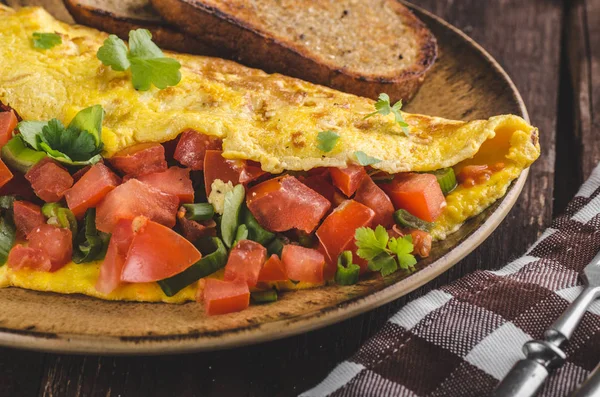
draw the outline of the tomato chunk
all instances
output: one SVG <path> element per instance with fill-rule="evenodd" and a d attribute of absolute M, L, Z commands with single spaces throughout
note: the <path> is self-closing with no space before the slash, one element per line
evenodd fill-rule
<path fill-rule="evenodd" d="M 8 266 L 13 269 L 18 270 L 25 268 L 47 272 L 51 271 L 52 267 L 49 256 L 42 250 L 38 248 L 27 247 L 20 244 L 13 247 L 9 253 L 7 261 Z"/>
<path fill-rule="evenodd" d="M 262 226 L 271 231 L 281 232 L 295 228 L 308 233 L 312 232 L 332 205 L 327 199 L 305 185 L 292 176 L 286 175 L 260 183 L 249 190 L 247 194 L 247 206 L 254 216 Z"/>
<path fill-rule="evenodd" d="M 184 207 L 181 207 L 177 213 L 177 221 L 181 229 L 182 235 L 188 240 L 192 242 L 196 242 L 204 237 L 216 237 L 216 222 L 212 219 L 204 221 L 195 221 L 187 219 L 185 216 L 186 211 Z"/>
<path fill-rule="evenodd" d="M 1 112 L 0 115 L 0 148 L 2 147 L 12 138 L 14 129 L 16 128 L 18 121 L 14 111 L 12 110 Z"/>
<path fill-rule="evenodd" d="M 13 178 L 13 174 L 2 160 L 0 160 L 0 187 L 4 186 L 5 185 Z"/>
<path fill-rule="evenodd" d="M 321 253 L 316 250 L 294 245 L 285 245 L 283 249 L 281 258 L 286 272 L 287 277 L 291 280 L 313 283 L 322 283 L 324 280 L 324 272 L 325 258 Z"/>
<path fill-rule="evenodd" d="M 209 278 L 205 280 L 205 286 L 203 292 L 203 296 L 206 314 L 209 315 L 217 315 L 240 311 L 245 309 L 249 306 L 250 292 L 247 283 L 242 280 L 229 281 L 225 281 Z"/>
<path fill-rule="evenodd" d="M 112 233 L 106 254 L 101 266 L 99 276 L 95 286 L 96 290 L 105 294 L 109 294 L 121 285 L 121 275 L 130 246 L 134 235 L 132 223 L 132 219 L 120 219 L 115 226 Z"/>
<path fill-rule="evenodd" d="M 167 164 L 165 158 L 165 151 L 163 146 L 158 143 L 140 143 L 124 149 L 118 152 L 109 159 L 112 165 L 118 170 L 124 174 L 136 176 L 157 172 L 161 172 L 167 170 Z"/>
<path fill-rule="evenodd" d="M 17 172 L 9 182 L 0 188 L 0 196 L 5 195 L 14 195 L 19 196 L 24 199 L 30 201 L 37 200 L 38 198 L 35 194 L 33 190 L 29 181 L 25 177 L 22 173 Z"/>
<path fill-rule="evenodd" d="M 70 189 L 65 192 L 65 196 L 68 207 L 73 212 L 76 217 L 81 218 L 89 208 L 96 207 L 101 200 L 111 191 L 119 185 L 120 179 L 107 167 L 101 163 L 97 163 L 88 170 Z"/>
<path fill-rule="evenodd" d="M 256 180 L 269 173 L 263 171 L 259 163 L 252 161 L 247 160 L 242 162 L 242 167 L 240 172 L 239 183 L 246 184 Z"/>
<path fill-rule="evenodd" d="M 37 163 L 25 174 L 25 178 L 29 181 L 36 195 L 43 200 L 47 202 L 56 202 L 62 199 L 66 191 L 72 187 L 73 183 L 73 179 L 67 170 L 49 158 L 44 158 Z"/>
<path fill-rule="evenodd" d="M 330 172 L 334 185 L 344 193 L 348 197 L 352 196 L 359 186 L 363 178 L 367 175 L 364 167 L 357 165 L 350 165 L 345 168 L 330 168 Z"/>
<path fill-rule="evenodd" d="M 44 224 L 37 227 L 30 232 L 27 237 L 29 243 L 29 247 L 43 251 L 48 255 L 51 265 L 50 271 L 56 271 L 71 261 L 72 253 L 72 234 L 70 230 L 52 225 Z"/>
<path fill-rule="evenodd" d="M 355 230 L 360 227 L 370 226 L 375 216 L 375 212 L 370 208 L 354 200 L 347 200 L 339 206 L 328 216 L 317 230 L 316 234 L 327 255 L 327 261 L 331 266 L 327 266 L 326 277 L 331 277 L 334 275 L 337 268 L 333 264 L 337 265 L 338 256 L 345 250 L 349 249 L 348 247 L 354 240 Z"/>
<path fill-rule="evenodd" d="M 381 225 L 387 228 L 391 227 L 394 223 L 393 217 L 394 207 L 390 199 L 383 190 L 374 183 L 370 176 L 366 175 L 362 180 L 355 194 L 354 200 L 365 205 L 370 208 L 376 213 L 372 223 L 374 227 L 378 225 Z"/>
<path fill-rule="evenodd" d="M 178 167 L 171 167 L 163 172 L 153 173 L 140 176 L 137 179 L 165 193 L 177 196 L 181 203 L 193 203 L 194 199 L 194 191 L 191 178 L 190 177 L 190 170 Z"/>
<path fill-rule="evenodd" d="M 224 272 L 224 280 L 229 281 L 240 279 L 246 282 L 250 288 L 256 286 L 261 269 L 266 260 L 267 251 L 265 247 L 258 243 L 250 240 L 242 240 L 231 250 Z"/>
<path fill-rule="evenodd" d="M 337 190 L 332 184 L 331 179 L 328 172 L 327 173 L 311 175 L 305 177 L 303 176 L 299 177 L 300 182 L 304 183 L 304 184 L 324 197 L 332 203 L 335 203 Z"/>
<path fill-rule="evenodd" d="M 207 150 L 205 154 L 204 163 L 204 179 L 207 196 L 210 195 L 212 183 L 217 179 L 219 179 L 226 183 L 231 182 L 235 185 L 239 183 L 241 166 L 242 160 L 228 160 L 222 157 L 222 151 L 214 150 Z"/>
<path fill-rule="evenodd" d="M 276 254 L 272 254 L 270 258 L 265 262 L 259 274 L 258 281 L 261 282 L 265 282 L 284 281 L 288 280 L 283 264 L 279 258 Z"/>
<path fill-rule="evenodd" d="M 218 138 L 200 133 L 192 129 L 188 129 L 181 133 L 180 138 L 178 142 L 174 153 L 173 158 L 183 165 L 193 170 L 204 170 L 204 159 L 207 150 L 222 150 L 222 140 Z"/>
<path fill-rule="evenodd" d="M 18 231 L 25 237 L 35 228 L 46 223 L 46 219 L 42 213 L 40 206 L 26 201 L 15 201 L 13 205 L 14 222 Z"/>
<path fill-rule="evenodd" d="M 109 233 L 111 232 L 119 219 L 123 218 L 128 219 L 132 219 L 137 216 L 145 216 L 151 220 L 162 224 L 169 227 L 173 227 L 176 223 L 175 219 L 179 203 L 179 199 L 175 196 L 164 193 L 136 179 L 131 179 L 126 182 L 118 186 L 107 194 L 97 207 L 96 218 L 96 223 L 98 230 Z"/>
<path fill-rule="evenodd" d="M 382 185 L 383 190 L 388 194 L 396 209 L 401 208 L 422 219 L 429 222 L 433 222 L 441 213 L 446 204 L 445 198 L 435 176 L 431 174 L 404 173 L 396 175 L 393 181 Z"/>
<path fill-rule="evenodd" d="M 134 234 L 121 275 L 121 281 L 138 283 L 143 282 L 155 282 L 173 276 L 185 270 L 203 257 L 192 243 L 171 229 L 144 217 L 136 217 L 133 222 Z"/>

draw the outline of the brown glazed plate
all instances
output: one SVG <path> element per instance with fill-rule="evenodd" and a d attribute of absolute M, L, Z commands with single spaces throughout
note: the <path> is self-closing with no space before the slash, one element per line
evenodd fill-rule
<path fill-rule="evenodd" d="M 502 221 L 518 198 L 527 177 L 526 169 L 509 189 L 507 195 L 478 216 L 465 223 L 461 229 L 442 242 L 435 244 L 430 257 L 419 262 L 418 271 L 409 276 L 398 273 L 384 279 L 373 275 L 353 286 L 335 286 L 285 293 L 278 302 L 267 305 L 255 305 L 244 311 L 226 315 L 206 317 L 201 306 L 193 302 L 179 305 L 104 301 L 79 295 L 63 295 L 10 288 L 0 290 L 0 345 L 21 348 L 58 352 L 109 354 L 161 354 L 227 348 L 276 339 L 313 330 L 351 317 L 385 304 L 410 292 L 446 271 L 482 243 Z M 510 79 L 493 58 L 464 34 L 444 21 L 418 8 L 411 6 L 414 11 L 431 29 L 439 42 L 439 58 L 416 97 L 405 107 L 406 111 L 463 120 L 486 118 L 494 115 L 512 113 L 529 119 L 522 99 Z"/>

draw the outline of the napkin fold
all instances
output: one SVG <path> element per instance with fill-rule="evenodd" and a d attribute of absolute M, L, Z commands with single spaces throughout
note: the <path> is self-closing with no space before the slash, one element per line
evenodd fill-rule
<path fill-rule="evenodd" d="M 497 271 L 477 271 L 409 303 L 396 313 L 377 334 L 365 343 L 354 356 L 339 364 L 320 384 L 303 393 L 301 397 L 334 396 L 362 396 L 479 397 L 489 395 L 515 362 L 524 357 L 521 348 L 529 339 L 541 339 L 545 330 L 560 315 L 582 290 L 579 274 L 600 249 L 600 166 L 598 166 L 567 207 L 564 215 L 559 216 L 523 256 Z M 596 301 L 587 312 L 572 339 L 564 348 L 568 361 L 548 379 L 539 395 L 550 397 L 565 396 L 583 381 L 600 360 L 600 301 Z"/>

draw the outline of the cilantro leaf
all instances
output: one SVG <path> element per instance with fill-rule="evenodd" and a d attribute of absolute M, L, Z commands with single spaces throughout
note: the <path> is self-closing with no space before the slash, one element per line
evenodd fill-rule
<path fill-rule="evenodd" d="M 164 54 L 156 44 L 152 40 L 152 34 L 147 29 L 138 29 L 129 31 L 129 41 L 130 51 L 129 56 L 132 58 L 148 59 L 157 58 L 163 58 Z"/>
<path fill-rule="evenodd" d="M 131 58 L 131 63 L 132 81 L 133 85 L 136 90 L 145 91 L 149 90 L 153 83 L 158 89 L 163 89 L 168 87 L 177 85 L 181 79 L 181 73 L 179 72 L 180 64 L 177 60 L 170 58 L 157 58 L 151 59 Z"/>
<path fill-rule="evenodd" d="M 127 48 L 124 41 L 115 35 L 110 35 L 104 42 L 102 46 L 98 49 L 97 54 L 98 59 L 105 65 L 109 66 L 116 71 L 124 71 L 130 68 L 130 62 L 127 56 Z"/>
<path fill-rule="evenodd" d="M 398 265 L 395 259 L 387 252 L 383 252 L 371 260 L 368 264 L 368 268 L 373 271 L 379 271 L 384 277 L 393 273 L 397 271 Z"/>
<path fill-rule="evenodd" d="M 43 127 L 47 125 L 47 122 L 37 121 L 20 121 L 17 126 L 21 136 L 25 142 L 35 150 L 39 150 L 39 143 L 37 137 L 41 134 Z"/>
<path fill-rule="evenodd" d="M 376 229 L 374 230 L 370 228 L 363 227 L 356 229 L 355 236 L 356 244 L 358 248 L 357 253 L 358 256 L 366 260 L 371 260 L 385 251 L 389 240 L 389 236 L 384 226 L 378 225 Z"/>
<path fill-rule="evenodd" d="M 50 33 L 34 32 L 32 36 L 34 48 L 43 49 L 50 49 L 58 45 L 62 44 L 62 40 L 61 36 L 55 33 Z"/>
<path fill-rule="evenodd" d="M 366 166 L 374 164 L 381 162 L 382 161 L 378 159 L 370 156 L 361 151 L 357 151 L 353 153 L 357 159 L 358 163 L 363 166 Z"/>
<path fill-rule="evenodd" d="M 389 250 L 396 254 L 397 258 L 399 264 L 401 269 L 408 270 L 412 270 L 417 262 L 416 258 L 411 254 L 414 248 L 412 241 L 412 237 L 410 234 L 400 238 L 394 238 L 390 239 L 388 246 Z"/>
<path fill-rule="evenodd" d="M 57 119 L 53 119 L 48 122 L 48 125 L 43 127 L 40 137 L 41 141 L 40 145 L 51 155 L 55 157 L 66 157 L 71 160 L 76 161 L 84 161 L 89 159 L 99 153 L 94 137 L 91 133 L 72 126 L 65 128 L 63 124 Z"/>
<path fill-rule="evenodd" d="M 411 254 L 414 248 L 412 241 L 412 237 L 408 235 L 401 238 L 389 238 L 388 232 L 383 226 L 379 225 L 375 230 L 366 227 L 358 228 L 355 233 L 355 238 L 358 249 L 356 253 L 360 257 L 368 261 L 369 270 L 381 272 L 382 276 L 386 276 L 395 272 L 400 268 L 406 270 L 414 270 L 414 266 L 417 262 L 416 258 Z"/>
<path fill-rule="evenodd" d="M 402 100 L 400 100 L 393 105 L 391 105 L 389 94 L 381 93 L 378 98 L 374 106 L 375 106 L 376 111 L 368 114 L 365 117 L 365 119 L 373 116 L 379 114 L 385 116 L 390 115 L 388 114 L 393 113 L 395 117 L 395 122 L 399 124 L 402 128 L 403 132 L 407 135 L 409 134 L 409 129 L 408 131 L 409 124 L 406 123 L 403 117 L 401 112 L 402 104 Z"/>
<path fill-rule="evenodd" d="M 94 137 L 96 146 L 101 146 L 101 132 L 104 113 L 103 107 L 99 105 L 96 105 L 83 109 L 77 113 L 68 126 L 91 133 Z"/>
<path fill-rule="evenodd" d="M 324 152 L 330 152 L 335 146 L 340 137 L 340 135 L 332 131 L 328 130 L 326 131 L 322 131 L 318 133 L 317 139 L 319 143 L 317 144 L 318 149 Z"/>

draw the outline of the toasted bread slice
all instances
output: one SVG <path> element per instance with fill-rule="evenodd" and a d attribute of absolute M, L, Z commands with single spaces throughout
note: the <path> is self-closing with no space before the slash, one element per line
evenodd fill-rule
<path fill-rule="evenodd" d="M 156 10 L 168 21 L 198 39 L 209 43 L 214 47 L 228 49 L 239 62 L 271 72 L 278 72 L 359 95 L 374 98 L 385 91 L 394 99 L 408 100 L 415 94 L 438 54 L 435 38 L 422 22 L 414 16 L 410 10 L 396 0 L 359 1 L 347 0 L 178 0 L 150 0 Z"/>
<path fill-rule="evenodd" d="M 152 32 L 154 41 L 162 48 L 183 52 L 207 55 L 223 55 L 214 48 L 181 32 L 177 28 L 166 23 L 151 6 L 148 0 L 62 0 L 77 23 L 88 25 L 107 32 L 115 34 L 124 39 L 128 38 L 129 31 L 133 29 L 144 28 Z"/>

